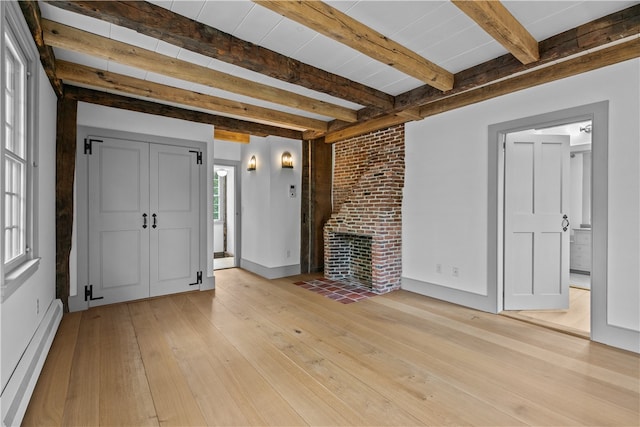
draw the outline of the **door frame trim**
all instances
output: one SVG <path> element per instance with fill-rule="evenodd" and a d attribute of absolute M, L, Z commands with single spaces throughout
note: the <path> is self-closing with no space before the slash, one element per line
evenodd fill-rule
<path fill-rule="evenodd" d="M 603 101 L 597 103 L 589 104 L 491 125 L 489 126 L 488 191 L 488 283 L 495 283 L 497 313 L 503 310 L 504 293 L 503 270 L 504 250 L 503 246 L 504 220 L 503 216 L 504 198 L 504 157 L 501 147 L 504 136 L 508 133 L 539 127 L 551 127 L 591 119 L 593 124 L 592 145 L 592 213 L 591 217 L 592 229 L 591 316 L 591 340 L 601 341 L 605 338 L 610 343 L 613 335 L 619 337 L 616 341 L 629 339 L 628 333 L 634 333 L 629 330 L 608 324 L 607 307 L 608 202 L 608 143 L 609 101 Z"/>
<path fill-rule="evenodd" d="M 72 246 L 70 261 L 70 295 L 75 290 L 75 295 L 68 297 L 70 312 L 85 310 L 89 308 L 88 302 L 84 301 L 84 296 L 80 289 L 88 282 L 88 160 L 83 151 L 83 140 L 90 135 L 97 135 L 109 138 L 139 141 L 148 143 L 177 146 L 194 147 L 201 150 L 205 159 L 209 158 L 208 151 L 212 151 L 206 142 L 174 138 L 87 126 L 78 126 L 77 135 L 76 170 L 74 188 L 74 214 Z M 200 257 L 199 262 L 200 268 L 203 272 L 203 282 L 200 286 L 200 290 L 213 289 L 215 285 L 215 280 L 212 273 L 213 255 L 208 256 L 208 247 L 213 247 L 208 238 L 213 232 L 213 221 L 209 222 L 206 213 L 206 204 L 200 204 Z M 201 200 L 207 200 L 207 167 L 203 165 L 199 175 Z M 211 257 L 210 268 L 208 261 Z"/>
<path fill-rule="evenodd" d="M 234 228 L 235 226 L 234 239 L 235 239 L 234 246 L 234 263 L 236 267 L 240 267 L 241 257 L 241 235 L 242 231 L 240 210 L 241 202 L 241 176 L 240 172 L 241 162 L 239 161 L 223 159 L 216 159 L 214 155 L 212 167 L 213 174 L 215 171 L 215 165 L 234 167 L 234 185 L 235 201 L 234 205 L 235 221 Z"/>

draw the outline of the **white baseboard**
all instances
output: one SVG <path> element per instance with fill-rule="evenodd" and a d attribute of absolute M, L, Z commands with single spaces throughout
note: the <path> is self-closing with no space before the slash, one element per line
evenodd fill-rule
<path fill-rule="evenodd" d="M 2 412 L 2 426 L 16 426 L 21 424 L 29 402 L 61 320 L 63 312 L 62 303 L 59 299 L 52 302 L 26 349 L 0 397 Z"/>
<path fill-rule="evenodd" d="M 300 274 L 300 264 L 296 264 L 292 265 L 276 267 L 266 267 L 262 265 L 249 261 L 245 259 L 241 259 L 241 268 L 251 272 L 259 275 L 268 279 L 274 279 L 296 275 Z"/>

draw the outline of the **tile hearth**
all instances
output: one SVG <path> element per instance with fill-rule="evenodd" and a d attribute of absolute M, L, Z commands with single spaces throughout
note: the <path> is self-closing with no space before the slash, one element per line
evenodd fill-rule
<path fill-rule="evenodd" d="M 344 304 L 347 304 L 364 300 L 377 295 L 368 288 L 355 284 L 342 281 L 337 281 L 324 278 L 320 278 L 312 280 L 295 282 L 295 285 L 319 294 Z"/>

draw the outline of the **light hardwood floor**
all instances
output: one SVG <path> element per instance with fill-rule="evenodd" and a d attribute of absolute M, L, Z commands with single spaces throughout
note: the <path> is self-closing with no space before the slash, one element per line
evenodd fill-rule
<path fill-rule="evenodd" d="M 401 291 L 345 305 L 291 284 L 308 276 L 269 281 L 238 269 L 216 271 L 216 290 L 169 296 L 150 300 L 103 307 L 65 315 L 24 420 L 25 425 L 463 425 L 639 425 L 639 356 L 508 318 L 483 313 Z"/>
<path fill-rule="evenodd" d="M 590 336 L 590 325 L 591 299 L 590 290 L 572 287 L 570 287 L 570 306 L 568 310 L 534 310 L 506 311 L 501 314 L 535 324 L 580 336 L 588 339 Z"/>

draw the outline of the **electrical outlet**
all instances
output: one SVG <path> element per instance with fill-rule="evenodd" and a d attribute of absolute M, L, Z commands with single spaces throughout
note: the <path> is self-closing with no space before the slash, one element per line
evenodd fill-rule
<path fill-rule="evenodd" d="M 436 263 L 436 273 L 441 274 L 442 274 L 442 265 L 438 263 L 437 265 Z"/>
<path fill-rule="evenodd" d="M 287 250 L 286 253 L 286 257 L 289 258 L 290 258 L 291 254 L 290 250 Z"/>
<path fill-rule="evenodd" d="M 459 277 L 459 268 L 454 266 L 453 268 L 452 266 L 452 276 L 455 277 Z"/>

